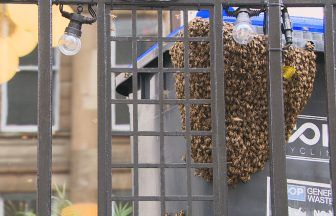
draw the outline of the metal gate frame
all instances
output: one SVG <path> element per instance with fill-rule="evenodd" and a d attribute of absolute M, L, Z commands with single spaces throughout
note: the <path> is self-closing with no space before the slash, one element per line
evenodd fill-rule
<path fill-rule="evenodd" d="M 98 4 L 98 116 L 98 206 L 99 216 L 106 216 L 111 214 L 111 200 L 129 200 L 134 201 L 134 215 L 138 215 L 137 207 L 139 201 L 160 201 L 163 215 L 165 207 L 164 201 L 179 201 L 183 200 L 188 202 L 188 210 L 191 211 L 191 201 L 196 200 L 213 200 L 215 205 L 215 215 L 222 216 L 228 215 L 228 190 L 226 182 L 226 159 L 225 136 L 223 132 L 226 123 L 220 119 L 225 119 L 224 82 L 224 74 L 220 72 L 223 67 L 222 20 L 222 6 L 265 6 L 268 10 L 268 27 L 269 31 L 268 56 L 270 63 L 268 69 L 269 80 L 268 84 L 269 92 L 269 141 L 271 149 L 271 203 L 273 216 L 287 216 L 287 193 L 284 142 L 285 144 L 284 127 L 284 117 L 282 79 L 281 73 L 282 69 L 281 28 L 280 11 L 282 5 L 301 7 L 313 6 L 325 8 L 325 57 L 328 111 L 330 162 L 331 181 L 336 183 L 336 75 L 335 71 L 336 27 L 336 0 L 330 0 L 171 0 L 2 0 L 1 3 L 23 3 L 39 5 L 39 35 L 38 60 L 39 64 L 38 93 L 38 123 L 39 127 L 38 144 L 38 156 L 37 213 L 41 216 L 51 215 L 51 209 L 52 119 L 52 91 L 51 28 L 51 4 L 61 3 L 65 4 L 92 3 Z M 111 39 L 109 31 L 110 21 L 109 13 L 111 8 L 124 6 L 132 9 L 132 19 L 134 24 L 136 9 L 147 6 L 159 10 L 159 37 L 155 38 L 159 44 L 159 71 L 160 83 L 163 83 L 162 43 L 169 39 L 162 37 L 162 8 L 169 7 L 205 6 L 209 8 L 213 17 L 211 25 L 214 30 L 210 38 L 213 55 L 211 60 L 213 63 L 211 76 L 212 84 L 212 104 L 214 108 L 212 113 L 216 120 L 213 124 L 212 136 L 215 141 L 213 153 L 214 159 L 212 166 L 214 170 L 214 189 L 214 197 L 196 197 L 191 195 L 191 187 L 188 183 L 188 195 L 184 197 L 179 196 L 173 197 L 165 196 L 164 185 L 161 186 L 161 193 L 159 197 L 138 197 L 137 174 L 139 168 L 152 168 L 148 165 L 139 165 L 137 155 L 138 148 L 135 140 L 134 148 L 134 163 L 124 167 L 134 168 L 134 197 L 111 197 L 111 168 L 116 167 L 122 167 L 117 165 L 112 166 L 111 149 L 111 138 L 114 133 L 111 129 L 111 82 L 110 45 Z M 157 167 L 161 169 L 161 182 L 164 184 L 164 168 L 171 166 L 164 163 L 162 152 L 164 136 L 169 136 L 163 129 L 162 121 L 160 132 L 154 135 L 160 136 L 160 146 L 161 160 Z M 137 87 L 136 50 L 133 48 L 133 69 L 128 72 L 133 72 L 133 94 L 135 99 L 137 94 Z M 187 138 L 188 152 L 187 163 L 179 166 L 187 168 L 190 183 L 190 169 L 199 166 L 199 164 L 192 164 L 190 157 L 190 139 Z M 133 98 L 134 113 L 133 122 L 137 123 L 137 107 L 140 102 Z M 136 137 L 140 135 L 151 135 L 138 131 L 137 124 L 133 124 L 136 128 L 128 134 Z M 170 102 L 164 100 L 161 94 L 158 103 L 162 112 L 163 105 Z M 133 27 L 131 42 L 136 43 L 136 31 Z M 184 102 L 187 106 L 187 111 L 190 104 L 189 91 Z M 184 135 L 188 137 L 194 134 L 188 127 Z M 186 35 L 182 40 L 186 45 L 189 39 Z M 183 70 L 188 74 L 192 71 L 186 66 Z M 336 191 L 336 184 L 332 184 L 332 191 Z M 336 202 L 333 202 L 333 209 L 336 210 Z M 188 63 L 188 54 L 184 60 Z M 162 84 L 159 90 L 163 90 Z"/>

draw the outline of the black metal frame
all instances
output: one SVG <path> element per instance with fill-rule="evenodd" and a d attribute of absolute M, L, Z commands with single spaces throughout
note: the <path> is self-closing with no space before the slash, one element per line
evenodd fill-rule
<path fill-rule="evenodd" d="M 2 0 L 1 3 L 23 3 L 39 5 L 39 83 L 38 89 L 39 95 L 38 113 L 39 133 L 38 156 L 38 215 L 42 216 L 51 215 L 51 183 L 52 131 L 51 104 L 52 94 L 51 81 L 52 77 L 51 58 L 51 5 L 57 3 L 69 4 L 86 3 L 98 3 L 98 110 L 99 114 L 98 137 L 98 166 L 99 216 L 111 215 L 111 200 L 134 201 L 134 215 L 138 215 L 138 207 L 139 201 L 160 201 L 162 216 L 165 211 L 165 201 L 188 201 L 188 212 L 191 213 L 191 202 L 195 200 L 209 200 L 215 202 L 215 215 L 222 216 L 228 215 L 227 205 L 228 195 L 228 189 L 226 183 L 226 154 L 224 129 L 226 123 L 221 119 L 225 119 L 224 82 L 224 74 L 220 71 L 223 67 L 222 22 L 222 7 L 228 5 L 237 6 L 241 5 L 266 7 L 268 11 L 269 49 L 269 78 L 269 138 L 271 150 L 271 200 L 273 216 L 287 216 L 287 195 L 285 157 L 284 115 L 281 65 L 281 6 L 320 6 L 325 8 L 325 37 L 326 75 L 328 106 L 329 139 L 331 180 L 336 183 L 336 91 L 335 56 L 336 0 L 330 0 L 196 0 L 149 1 L 135 0 Z M 212 53 L 210 70 L 212 83 L 212 98 L 210 102 L 212 106 L 213 126 L 212 132 L 199 132 L 191 131 L 188 125 L 185 133 L 171 133 L 163 131 L 163 104 L 184 103 L 188 112 L 191 103 L 195 103 L 190 97 L 190 89 L 186 88 L 186 100 L 167 100 L 163 99 L 163 74 L 169 71 L 163 68 L 162 43 L 173 39 L 162 37 L 162 8 L 178 7 L 184 11 L 185 24 L 187 24 L 187 6 L 205 6 L 209 8 L 211 13 L 211 34 L 209 39 Z M 111 100 L 111 52 L 110 41 L 119 39 L 110 37 L 110 8 L 126 8 L 132 10 L 133 30 L 131 40 L 134 48 L 132 53 L 133 69 L 124 69 L 125 72 L 133 72 L 133 98 L 130 102 L 133 106 L 133 132 L 121 132 L 111 131 L 111 103 L 123 103 Z M 136 37 L 135 15 L 136 10 L 148 6 L 158 11 L 159 37 L 154 38 L 159 44 L 159 59 L 158 66 L 160 85 L 160 96 L 158 101 L 137 101 L 138 78 L 137 74 L 143 70 L 137 68 L 137 58 L 136 44 L 141 38 Z M 190 156 L 190 135 L 203 134 L 212 135 L 214 140 L 213 157 L 213 164 L 192 164 Z M 165 167 L 183 167 L 188 170 L 188 196 L 166 196 L 164 184 Z M 164 136 L 187 136 L 188 154 L 186 164 L 165 164 L 162 152 L 164 147 Z M 214 171 L 214 196 L 192 196 L 190 183 L 191 169 L 197 167 L 212 167 Z M 133 197 L 111 197 L 111 170 L 116 167 L 123 168 L 133 168 L 134 186 Z M 161 113 L 160 118 L 160 132 L 139 132 L 137 127 L 138 105 L 146 102 L 159 104 Z M 138 189 L 138 168 L 159 168 L 161 179 L 161 194 L 157 197 L 140 197 Z M 133 135 L 133 164 L 112 164 L 111 153 L 111 139 L 112 135 Z M 160 164 L 138 164 L 138 147 L 137 138 L 139 136 L 160 136 Z M 186 36 L 182 40 L 188 50 L 188 41 L 195 40 Z M 182 70 L 188 74 L 194 71 L 187 66 Z M 332 184 L 332 191 L 336 191 L 336 184 Z M 187 64 L 189 56 L 185 54 L 185 61 Z M 123 72 L 117 68 L 113 72 Z M 185 82 L 188 86 L 188 75 Z M 335 201 L 332 208 L 336 207 Z"/>
<path fill-rule="evenodd" d="M 98 4 L 99 2 L 108 4 L 123 5 L 145 5 L 143 4 L 162 6 L 162 2 L 166 5 L 193 5 L 197 4 L 206 5 L 213 5 L 219 1 L 215 0 L 204 1 L 192 0 L 143 0 L 145 1 L 139 0 L 51 0 L 51 2 L 55 4 L 59 3 L 68 4 L 76 4 L 81 3 L 86 4 L 93 3 Z M 283 0 L 282 3 L 289 7 L 311 7 L 315 6 L 316 7 L 330 5 L 336 5 L 336 0 Z M 226 5 L 238 6 L 241 5 L 249 6 L 254 5 L 262 5 L 266 6 L 269 1 L 265 0 L 224 0 L 220 0 L 219 2 Z M 30 4 L 38 4 L 39 0 L 2 0 L 1 3 L 9 3 Z"/>
<path fill-rule="evenodd" d="M 51 46 L 52 40 L 51 36 L 52 28 L 51 18 L 52 16 L 52 1 L 43 0 L 39 0 L 39 6 L 38 10 L 39 16 L 39 30 L 38 34 L 39 38 L 38 55 L 38 66 L 39 70 L 38 75 L 38 145 L 38 162 L 37 185 L 37 207 L 38 215 L 51 215 L 51 183 L 52 173 L 51 169 L 52 165 L 52 61 L 52 50 Z"/>

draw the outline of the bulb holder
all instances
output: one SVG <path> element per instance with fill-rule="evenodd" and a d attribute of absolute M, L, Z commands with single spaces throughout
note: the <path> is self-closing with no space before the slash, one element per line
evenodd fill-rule
<path fill-rule="evenodd" d="M 282 31 L 285 36 L 286 44 L 288 45 L 293 44 L 293 32 L 291 20 L 287 9 L 285 6 L 282 10 Z"/>
<path fill-rule="evenodd" d="M 257 9 L 253 9 L 244 7 L 240 7 L 237 9 L 233 11 L 229 10 L 229 7 L 224 7 L 224 9 L 228 16 L 234 17 L 238 17 L 239 14 L 243 12 L 244 12 L 248 13 L 250 17 L 257 16 L 259 16 L 261 13 L 266 11 L 266 9 L 265 8 Z"/>
<path fill-rule="evenodd" d="M 244 22 L 251 23 L 250 16 L 249 12 L 246 10 L 241 10 L 237 16 L 236 24 L 238 24 Z"/>
<path fill-rule="evenodd" d="M 81 28 L 82 30 L 82 24 L 81 20 L 83 16 L 79 14 L 73 14 L 71 20 L 70 18 L 70 22 L 68 26 L 65 30 L 66 33 L 74 35 L 80 38 L 82 34 Z"/>

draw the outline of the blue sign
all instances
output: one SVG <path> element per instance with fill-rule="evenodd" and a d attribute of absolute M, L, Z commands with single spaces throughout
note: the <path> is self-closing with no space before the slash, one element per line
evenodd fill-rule
<path fill-rule="evenodd" d="M 305 202 L 306 200 L 306 187 L 304 186 L 292 185 L 288 184 L 287 188 L 288 192 L 288 200 L 296 201 L 300 201 Z"/>

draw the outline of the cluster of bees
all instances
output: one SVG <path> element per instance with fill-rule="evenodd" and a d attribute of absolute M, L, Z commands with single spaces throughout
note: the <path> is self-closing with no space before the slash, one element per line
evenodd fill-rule
<path fill-rule="evenodd" d="M 251 179 L 251 175 L 263 169 L 269 157 L 268 128 L 268 63 L 267 36 L 261 35 L 255 36 L 254 40 L 247 45 L 240 45 L 234 41 L 232 35 L 233 25 L 225 22 L 223 26 L 224 66 L 223 71 L 225 78 L 225 111 L 228 181 L 228 185 L 234 185 L 241 181 L 246 183 Z M 292 46 L 284 46 L 283 51 L 283 65 L 295 69 L 295 73 L 291 78 L 283 79 L 285 118 L 285 131 L 287 141 L 293 131 L 298 117 L 312 93 L 316 70 L 316 57 L 313 43 L 307 42 L 306 49 L 297 48 Z M 210 99 L 214 102 L 216 98 L 211 98 L 211 84 L 210 73 L 196 73 L 192 72 L 188 74 L 180 73 L 175 74 L 176 95 L 177 99 L 185 99 L 185 90 L 186 82 L 190 83 L 190 99 Z M 190 41 L 189 46 L 189 68 L 200 68 L 200 71 L 210 67 L 215 62 L 210 62 L 211 55 L 215 52 L 211 50 L 210 41 Z M 211 104 L 194 104 L 189 106 L 190 116 L 190 128 L 194 131 L 211 131 L 212 127 L 211 110 Z M 191 136 L 191 157 L 195 163 L 212 163 L 212 136 Z M 209 37 L 210 25 L 208 20 L 197 18 L 189 22 L 188 31 L 189 37 Z M 184 42 L 175 42 L 170 50 L 171 60 L 174 68 L 184 68 Z M 202 177 L 208 181 L 212 181 L 212 169 L 197 169 L 195 174 Z M 180 104 L 179 109 L 182 119 L 182 129 L 186 130 L 186 105 Z M 183 31 L 179 36 L 183 37 Z"/>

